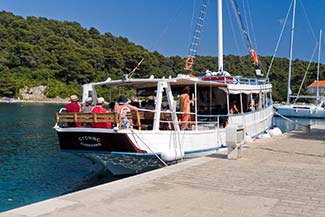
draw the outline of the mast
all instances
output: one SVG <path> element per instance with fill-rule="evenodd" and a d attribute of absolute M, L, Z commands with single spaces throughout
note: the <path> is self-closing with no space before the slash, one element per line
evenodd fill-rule
<path fill-rule="evenodd" d="M 223 73 L 223 28 L 222 23 L 223 25 L 222 18 L 222 0 L 218 0 L 218 72 L 219 72 Z"/>
<path fill-rule="evenodd" d="M 293 8 L 292 23 L 291 32 L 290 45 L 289 62 L 288 80 L 287 87 L 287 104 L 291 103 L 290 102 L 291 88 L 290 89 L 291 83 L 291 79 L 292 61 L 293 46 L 294 34 L 295 20 L 296 4 L 296 0 L 293 0 Z"/>
<path fill-rule="evenodd" d="M 320 29 L 319 42 L 318 53 L 318 57 L 317 72 L 316 88 L 316 100 L 319 100 L 319 79 L 320 63 L 321 47 L 322 30 L 323 29 Z"/>

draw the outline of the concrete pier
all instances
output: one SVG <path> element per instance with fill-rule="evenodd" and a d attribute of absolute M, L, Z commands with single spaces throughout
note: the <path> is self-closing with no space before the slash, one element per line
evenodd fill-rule
<path fill-rule="evenodd" d="M 90 217 L 97 216 L 123 217 L 121 216 L 144 217 L 154 216 L 159 217 L 184 216 L 189 217 L 208 216 L 239 217 L 258 217 L 262 216 L 275 217 L 317 216 L 321 217 L 325 216 L 325 126 L 313 126 L 308 134 L 301 132 L 293 132 L 266 140 L 253 143 L 244 148 L 243 157 L 237 160 L 226 160 L 226 154 L 216 154 L 202 158 L 192 160 L 168 167 L 77 192 L 16 209 L 1 213 L 0 217 L 17 217 L 62 216 L 77 217 L 85 216 Z"/>

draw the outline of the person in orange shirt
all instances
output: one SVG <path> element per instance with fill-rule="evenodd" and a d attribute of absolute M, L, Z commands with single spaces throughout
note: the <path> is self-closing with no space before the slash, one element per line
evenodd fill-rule
<path fill-rule="evenodd" d="M 188 127 L 188 123 L 190 120 L 190 104 L 195 101 L 194 97 L 191 101 L 189 94 L 190 94 L 190 88 L 189 86 L 185 86 L 183 90 L 181 95 L 180 96 L 180 112 L 182 113 L 180 117 L 180 121 L 181 121 L 180 125 L 180 129 L 183 130 L 184 130 Z"/>

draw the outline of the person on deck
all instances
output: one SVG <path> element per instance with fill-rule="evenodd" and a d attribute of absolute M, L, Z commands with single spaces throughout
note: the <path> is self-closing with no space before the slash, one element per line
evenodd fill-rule
<path fill-rule="evenodd" d="M 80 112 L 80 106 L 78 102 L 79 98 L 75 95 L 71 95 L 70 98 L 70 104 L 69 102 L 66 106 L 66 112 L 73 113 Z M 81 127 L 81 123 L 77 122 L 78 123 L 68 123 L 68 127 Z"/>
<path fill-rule="evenodd" d="M 229 113 L 230 114 L 238 114 L 239 112 L 238 108 L 237 107 L 237 101 L 235 100 L 230 104 Z"/>
<path fill-rule="evenodd" d="M 85 104 L 82 105 L 81 110 L 80 112 L 85 113 L 90 113 L 92 111 L 93 107 L 92 102 L 93 104 L 93 101 L 91 97 L 89 97 L 85 100 Z"/>
<path fill-rule="evenodd" d="M 107 111 L 103 106 L 105 103 L 105 99 L 103 97 L 99 97 L 97 100 L 97 105 L 93 107 L 92 112 L 95 113 L 107 113 Z M 99 123 L 92 123 L 92 127 L 97 128 L 111 128 L 112 126 L 113 125 L 109 122 L 103 122 Z"/>
<path fill-rule="evenodd" d="M 115 106 L 114 109 L 115 112 L 119 114 L 120 114 L 121 122 L 121 127 L 124 128 L 128 128 L 132 126 L 133 125 L 132 120 L 129 120 L 126 115 L 128 113 L 126 112 L 134 111 L 138 110 L 138 108 L 129 104 L 128 101 L 128 100 L 125 96 L 121 95 L 120 97 L 119 95 L 118 101 Z"/>
<path fill-rule="evenodd" d="M 190 121 L 190 104 L 195 101 L 194 97 L 191 101 L 189 94 L 190 94 L 190 88 L 189 86 L 185 86 L 183 90 L 181 95 L 180 96 L 180 112 L 182 113 L 180 119 L 180 128 L 181 130 L 185 130 L 188 126 L 188 122 Z"/>

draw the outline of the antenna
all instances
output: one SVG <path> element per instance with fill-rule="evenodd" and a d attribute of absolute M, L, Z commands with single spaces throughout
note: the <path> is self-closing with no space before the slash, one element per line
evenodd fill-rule
<path fill-rule="evenodd" d="M 131 78 L 131 77 L 141 64 L 144 60 L 144 58 L 142 58 L 138 63 L 134 69 L 125 77 L 130 78 Z"/>

